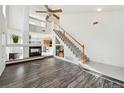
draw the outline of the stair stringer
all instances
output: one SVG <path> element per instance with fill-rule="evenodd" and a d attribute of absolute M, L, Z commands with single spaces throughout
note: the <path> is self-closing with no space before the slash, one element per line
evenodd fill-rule
<path fill-rule="evenodd" d="M 54 33 L 54 39 L 57 38 L 60 42 L 60 44 L 64 46 L 64 58 L 60 57 L 59 57 L 55 55 L 54 56 L 63 60 L 76 64 L 80 64 L 82 62 L 79 60 L 80 59 L 76 57 L 74 53 L 73 55 L 73 53 L 69 47 L 60 39 L 58 35 L 54 32 L 53 35 Z"/>

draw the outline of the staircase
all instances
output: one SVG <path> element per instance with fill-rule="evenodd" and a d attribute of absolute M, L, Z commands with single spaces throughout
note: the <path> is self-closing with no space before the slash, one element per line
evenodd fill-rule
<path fill-rule="evenodd" d="M 66 44 L 68 48 L 72 51 L 76 58 L 78 58 L 80 61 L 83 60 L 82 56 L 83 58 L 83 54 L 81 50 L 67 35 L 64 34 L 68 32 L 63 31 L 63 32 L 59 30 L 54 29 L 53 31 L 57 34 L 60 39 Z M 84 54 L 84 60 L 83 64 L 85 62 L 89 62 L 89 58 Z M 62 28 L 61 30 L 63 30 Z M 72 36 L 71 35 L 71 37 L 72 37 Z M 75 40 L 75 39 L 74 38 L 74 40 Z"/>

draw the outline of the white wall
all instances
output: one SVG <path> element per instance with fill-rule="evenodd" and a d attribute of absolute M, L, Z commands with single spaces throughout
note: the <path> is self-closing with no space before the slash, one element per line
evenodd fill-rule
<path fill-rule="evenodd" d="M 29 24 L 29 31 L 32 32 L 37 32 L 45 34 L 46 33 L 47 34 L 51 33 L 46 31 L 44 33 L 43 30 L 45 30 L 45 27 L 43 27 L 35 25 Z"/>
<path fill-rule="evenodd" d="M 22 13 L 22 17 L 23 23 L 22 21 L 23 27 L 22 26 L 23 31 L 23 44 L 29 44 L 29 6 L 21 6 L 22 10 L 23 8 Z M 23 58 L 29 58 L 29 47 L 23 47 Z"/>
<path fill-rule="evenodd" d="M 5 35 L 6 25 L 4 24 L 6 24 L 5 20 L 2 9 L 2 7 L 0 4 L 0 77 L 5 67 Z"/>
<path fill-rule="evenodd" d="M 79 41 L 83 42 L 85 45 L 85 53 L 89 56 L 91 60 L 102 63 L 114 65 L 124 67 L 124 56 L 123 58 L 124 52 L 124 41 L 123 43 L 124 37 L 124 12 L 118 11 L 120 12 L 107 12 L 95 13 L 97 12 L 91 13 L 80 13 L 64 14 L 61 16 L 61 20 L 60 22 L 62 26 L 63 27 L 64 27 L 66 31 L 67 31 L 71 34 Z M 95 21 L 97 21 L 100 23 L 96 25 L 91 24 Z"/>
<path fill-rule="evenodd" d="M 24 24 L 25 18 L 24 20 L 25 16 L 26 6 L 20 5 L 8 5 L 7 8 L 7 24 L 9 29 L 15 29 L 21 31 L 19 30 L 23 31 L 25 26 Z"/>
<path fill-rule="evenodd" d="M 18 35 L 22 36 L 22 40 L 23 44 L 28 44 L 29 42 L 29 6 L 19 5 L 11 5 L 7 6 L 7 21 L 8 33 L 10 33 L 9 31 L 12 31 L 10 32 L 16 34 L 20 34 Z M 24 58 L 30 57 L 29 56 L 29 48 L 27 47 L 23 47 L 23 54 Z"/>

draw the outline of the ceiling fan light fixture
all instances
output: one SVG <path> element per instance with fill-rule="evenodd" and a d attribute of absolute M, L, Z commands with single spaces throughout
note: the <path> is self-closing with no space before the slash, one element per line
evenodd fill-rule
<path fill-rule="evenodd" d="M 97 12 L 101 12 L 102 10 L 102 8 L 97 8 L 96 10 Z"/>

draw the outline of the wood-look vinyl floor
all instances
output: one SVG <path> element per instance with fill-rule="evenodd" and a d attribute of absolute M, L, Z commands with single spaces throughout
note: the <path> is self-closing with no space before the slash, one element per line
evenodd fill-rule
<path fill-rule="evenodd" d="M 43 88 L 105 88 L 103 87 L 110 88 L 120 88 L 124 87 L 124 86 L 107 79 L 103 78 L 102 79 L 102 75 L 97 75 L 90 73 L 84 69 L 77 65 L 72 64 L 64 61 L 62 60 L 57 59 L 53 57 L 49 58 L 47 58 L 40 60 L 32 61 L 24 63 L 15 64 L 11 65 L 8 65 L 0 78 L 0 87 L 9 88 L 7 87 L 14 88 L 23 88 L 21 87 L 28 88 L 38 88 L 36 87 Z"/>

